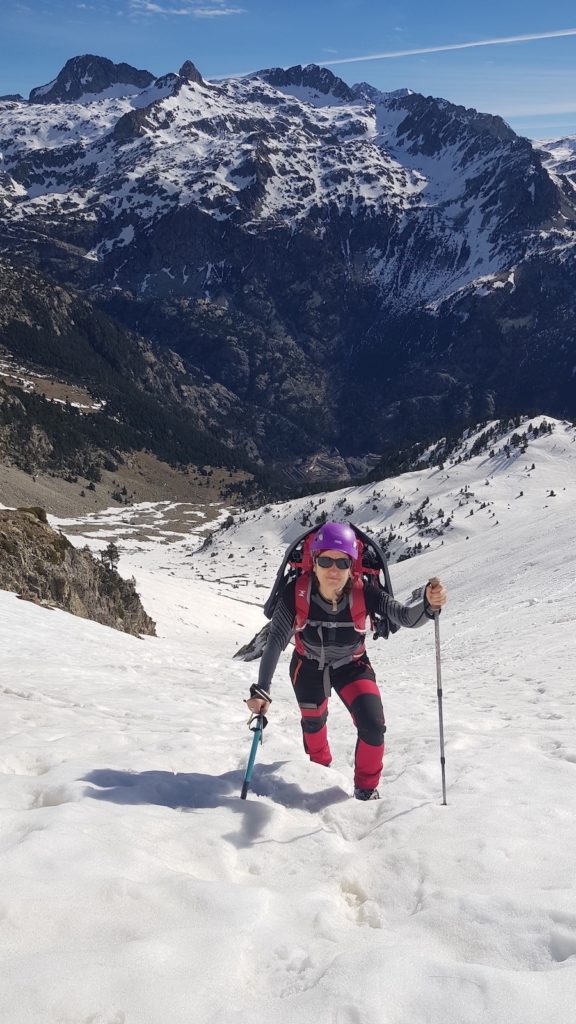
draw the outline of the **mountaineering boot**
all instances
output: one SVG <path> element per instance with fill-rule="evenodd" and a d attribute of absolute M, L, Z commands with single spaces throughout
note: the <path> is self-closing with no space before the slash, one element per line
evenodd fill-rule
<path fill-rule="evenodd" d="M 354 797 L 359 800 L 365 801 L 372 800 L 376 800 L 380 798 L 378 789 L 368 789 L 354 788 Z"/>

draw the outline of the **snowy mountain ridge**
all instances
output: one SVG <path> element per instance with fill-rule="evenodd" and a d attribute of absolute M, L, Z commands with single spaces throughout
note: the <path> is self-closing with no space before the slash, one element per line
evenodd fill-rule
<path fill-rule="evenodd" d="M 513 533 L 517 520 L 536 534 L 544 530 L 542 523 L 559 509 L 561 518 L 568 515 L 576 498 L 576 425 L 549 417 L 541 416 L 508 422 L 492 421 L 470 430 L 447 448 L 445 438 L 415 458 L 421 468 L 394 477 L 270 505 L 246 513 L 224 508 L 216 518 L 216 529 L 193 507 L 178 514 L 178 506 L 171 502 L 109 510 L 81 519 L 50 519 L 76 543 L 88 543 L 98 551 L 113 538 L 125 552 L 143 552 L 156 531 L 162 531 L 180 564 L 178 574 L 216 588 L 219 594 L 233 599 L 238 590 L 254 605 L 262 605 L 274 579 L 285 550 L 303 531 L 324 520 L 352 521 L 379 542 L 389 556 L 393 582 L 401 563 L 407 562 L 412 573 L 432 561 L 448 557 L 445 549 L 465 555 L 467 543 L 491 546 Z M 192 538 L 183 536 L 182 519 L 191 516 Z"/>
<path fill-rule="evenodd" d="M 361 233 L 349 255 L 351 273 L 359 273 L 398 305 L 437 303 L 479 278 L 504 272 L 540 244 L 539 227 L 546 221 L 572 246 L 574 239 L 550 180 L 531 145 L 518 137 L 499 119 L 401 89 L 388 93 L 347 86 L 329 71 L 315 66 L 265 70 L 247 78 L 206 83 L 191 63 L 160 79 L 99 58 L 86 57 L 70 60 L 54 82 L 32 91 L 30 103 L 3 103 L 0 108 L 0 142 L 4 183 L 0 197 L 8 224 L 66 235 L 67 222 L 88 257 L 105 264 L 122 250 L 122 259 L 111 264 L 118 285 L 127 271 L 121 267 L 164 215 L 191 205 L 217 221 L 225 221 L 257 234 L 282 227 L 323 236 L 336 212 L 342 223 L 342 246 Z M 193 269 L 174 261 L 159 271 L 185 284 Z M 138 287 L 149 294 L 158 283 L 151 274 Z M 126 96 L 122 76 L 132 81 Z M 95 93 L 95 80 L 104 86 Z"/>

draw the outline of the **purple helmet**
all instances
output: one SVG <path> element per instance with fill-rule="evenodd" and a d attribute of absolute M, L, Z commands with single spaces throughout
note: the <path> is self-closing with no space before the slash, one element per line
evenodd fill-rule
<path fill-rule="evenodd" d="M 356 559 L 358 552 L 358 544 L 356 536 L 352 528 L 347 524 L 332 522 L 327 522 L 319 528 L 314 536 L 310 545 L 310 553 L 319 553 L 326 550 L 340 550 L 349 555 L 352 559 Z"/>

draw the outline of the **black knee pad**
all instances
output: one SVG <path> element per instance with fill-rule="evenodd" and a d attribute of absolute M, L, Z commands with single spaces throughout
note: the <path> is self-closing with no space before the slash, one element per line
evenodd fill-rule
<path fill-rule="evenodd" d="M 351 709 L 357 725 L 358 735 L 366 744 L 377 746 L 383 744 L 386 728 L 381 698 L 375 694 L 362 694 L 354 701 Z"/>
<path fill-rule="evenodd" d="M 302 718 L 301 721 L 302 729 L 303 733 L 311 734 L 319 732 L 325 726 L 327 719 L 327 713 L 325 713 L 317 717 L 310 717 Z"/>

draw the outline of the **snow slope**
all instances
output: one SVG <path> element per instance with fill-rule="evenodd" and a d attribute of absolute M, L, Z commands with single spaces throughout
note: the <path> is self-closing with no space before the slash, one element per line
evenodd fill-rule
<path fill-rule="evenodd" d="M 448 807 L 441 804 L 433 629 L 401 632 L 370 647 L 388 713 L 387 754 L 379 804 L 351 801 L 354 734 L 344 709 L 333 700 L 330 723 L 335 766 L 326 770 L 306 762 L 283 660 L 275 681 L 270 718 L 248 801 L 237 799 L 250 742 L 242 700 L 258 666 L 230 660 L 232 654 L 263 622 L 259 608 L 275 568 L 278 553 L 309 503 L 292 503 L 245 516 L 197 555 L 202 530 L 196 519 L 192 535 L 168 526 L 170 505 L 146 508 L 148 529 L 137 529 L 140 510 L 120 510 L 63 526 L 76 543 L 102 546 L 112 534 L 122 547 L 121 571 L 135 574 L 147 609 L 158 621 L 158 638 L 135 638 L 0 594 L 1 669 L 0 817 L 2 977 L 0 1019 L 15 1024 L 270 1024 L 502 1024 L 573 1024 L 576 1001 L 575 630 L 576 558 L 573 509 L 576 492 L 576 431 L 558 422 L 553 431 L 529 441 L 526 453 L 505 455 L 506 436 L 497 440 L 493 458 L 485 452 L 467 459 L 474 437 L 443 467 L 324 497 L 329 513 L 344 496 L 363 527 L 398 529 L 398 555 L 414 544 L 413 523 L 400 527 L 426 496 L 454 519 L 423 554 L 391 567 L 399 597 L 437 572 L 450 588 L 450 603 L 441 617 Z M 481 511 L 474 499 L 483 487 L 493 504 Z M 259 548 L 268 552 L 253 575 Z"/>

